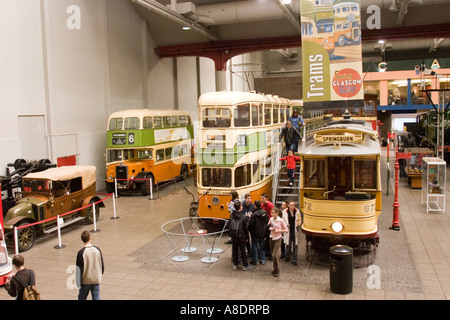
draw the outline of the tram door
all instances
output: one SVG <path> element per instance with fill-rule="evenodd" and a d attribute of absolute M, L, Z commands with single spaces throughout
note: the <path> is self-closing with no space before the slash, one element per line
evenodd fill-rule
<path fill-rule="evenodd" d="M 352 186 L 351 176 L 351 157 L 328 157 L 328 191 L 332 191 L 334 188 L 334 192 L 330 192 L 329 198 L 345 198 L 345 192 L 350 191 Z"/>

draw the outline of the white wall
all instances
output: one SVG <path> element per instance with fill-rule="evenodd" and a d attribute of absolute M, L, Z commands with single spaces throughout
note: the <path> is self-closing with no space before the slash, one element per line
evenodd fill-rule
<path fill-rule="evenodd" d="M 109 114 L 121 109 L 151 107 L 174 108 L 174 79 L 171 59 L 162 60 L 155 56 L 153 40 L 146 27 L 129 1 L 112 0 L 1 0 L 0 5 L 0 47 L 0 109 L 3 124 L 0 128 L 0 175 L 4 174 L 7 163 L 12 163 L 16 159 L 37 160 L 48 157 L 55 164 L 58 157 L 77 155 L 77 163 L 81 165 L 96 165 L 98 184 L 102 189 L 105 172 L 106 125 Z M 45 126 L 44 131 L 47 148 L 41 148 L 35 153 L 31 147 L 32 139 L 26 140 L 34 131 L 19 130 L 19 126 L 43 117 Z M 80 20 L 80 29 L 70 30 L 67 25 L 68 20 L 70 25 Z M 78 6 L 80 15 L 74 15 L 75 11 L 70 11 L 72 5 Z"/>
<path fill-rule="evenodd" d="M 155 45 L 152 36 L 130 2 L 122 0 L 1 0 L 0 5 L 0 111 L 2 122 L 0 129 L 0 175 L 4 175 L 7 163 L 12 163 L 20 157 L 30 161 L 47 158 L 56 163 L 58 157 L 77 155 L 77 164 L 97 166 L 98 189 L 104 188 L 106 129 L 108 116 L 114 111 L 132 108 L 157 108 L 186 110 L 190 112 L 193 120 L 198 119 L 197 102 L 200 94 L 216 90 L 216 75 L 213 60 L 195 57 L 160 59 L 154 52 Z M 248 90 L 242 80 L 228 73 L 227 90 Z M 247 62 L 259 59 L 257 55 L 247 55 L 234 59 Z M 25 123 L 39 123 L 39 127 L 34 125 L 24 130 Z M 74 5 L 80 12 L 72 11 Z M 81 28 L 71 29 L 72 24 Z M 35 141 L 41 146 L 35 149 Z"/>

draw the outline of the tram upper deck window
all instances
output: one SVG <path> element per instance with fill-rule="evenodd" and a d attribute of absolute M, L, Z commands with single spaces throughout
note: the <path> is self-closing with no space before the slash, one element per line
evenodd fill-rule
<path fill-rule="evenodd" d="M 280 106 L 280 123 L 284 123 L 286 122 L 285 111 L 285 106 Z"/>
<path fill-rule="evenodd" d="M 182 126 L 186 126 L 187 124 L 187 117 L 185 116 L 179 116 L 179 125 Z"/>
<path fill-rule="evenodd" d="M 354 159 L 354 189 L 377 189 L 377 160 L 359 159 Z"/>
<path fill-rule="evenodd" d="M 263 109 L 262 104 L 258 104 L 254 103 L 251 106 L 252 127 L 253 126 L 262 126 L 263 124 Z"/>
<path fill-rule="evenodd" d="M 163 124 L 165 128 L 171 127 L 171 117 L 169 116 L 163 116 Z"/>
<path fill-rule="evenodd" d="M 266 105 L 264 108 L 264 124 L 266 125 L 270 125 L 272 122 L 272 106 L 270 105 Z"/>
<path fill-rule="evenodd" d="M 110 121 L 109 126 L 109 130 L 121 130 L 122 128 L 123 123 L 123 119 L 121 118 L 112 118 Z"/>
<path fill-rule="evenodd" d="M 132 130 L 139 129 L 140 125 L 140 121 L 138 117 L 127 117 L 126 119 L 125 117 L 124 128 L 126 130 Z"/>
<path fill-rule="evenodd" d="M 202 123 L 204 128 L 226 128 L 231 126 L 231 113 L 230 109 L 226 108 L 216 108 L 212 107 L 210 108 L 203 108 L 202 113 Z"/>
<path fill-rule="evenodd" d="M 153 124 L 152 117 L 150 116 L 148 116 L 143 118 L 143 128 L 145 129 L 149 129 L 153 128 Z"/>
<path fill-rule="evenodd" d="M 273 107 L 273 123 L 275 124 L 279 123 L 279 106 L 277 105 Z"/>
<path fill-rule="evenodd" d="M 234 126 L 237 127 L 246 127 L 250 126 L 250 108 L 249 104 L 242 104 L 244 105 L 239 105 L 235 107 L 234 112 Z"/>
<path fill-rule="evenodd" d="M 304 184 L 306 188 L 325 188 L 325 160 L 311 159 L 306 159 L 304 162 Z"/>
<path fill-rule="evenodd" d="M 202 187 L 220 187 L 227 188 L 231 187 L 231 169 L 213 168 L 204 168 L 201 170 L 202 180 Z"/>
<path fill-rule="evenodd" d="M 155 116 L 153 119 L 154 124 L 154 128 L 160 128 L 164 127 L 162 125 L 162 117 L 160 116 Z"/>

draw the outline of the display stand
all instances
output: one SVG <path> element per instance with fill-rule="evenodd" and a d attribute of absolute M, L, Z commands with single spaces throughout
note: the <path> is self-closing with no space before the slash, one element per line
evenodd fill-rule
<path fill-rule="evenodd" d="M 434 157 L 423 157 L 422 197 L 422 204 L 426 203 L 426 212 L 443 212 L 445 215 L 445 204 L 446 182 L 446 162 L 440 158 Z"/>
<path fill-rule="evenodd" d="M 424 148 L 405 148 L 403 152 L 411 154 L 410 158 L 407 162 L 407 171 L 408 179 L 412 188 L 416 188 L 418 189 L 422 188 L 423 158 L 426 157 L 432 157 L 433 153 L 432 149 Z"/>

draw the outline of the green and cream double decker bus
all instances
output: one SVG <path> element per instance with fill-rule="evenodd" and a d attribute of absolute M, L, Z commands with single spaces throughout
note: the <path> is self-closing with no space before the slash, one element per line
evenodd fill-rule
<path fill-rule="evenodd" d="M 135 109 L 131 109 L 113 113 L 109 116 L 107 135 L 106 161 L 107 173 L 107 192 L 113 192 L 115 179 L 119 190 L 138 190 L 144 195 L 150 194 L 150 180 L 154 183 L 168 180 L 178 176 L 188 174 L 191 162 L 191 152 L 193 137 L 193 125 L 189 113 L 177 110 Z"/>
<path fill-rule="evenodd" d="M 267 193 L 271 199 L 274 164 L 277 160 L 277 152 L 281 129 L 289 117 L 291 110 L 290 101 L 279 97 L 248 92 L 237 92 L 224 91 L 207 93 L 199 97 L 199 125 L 197 163 L 197 189 L 199 200 L 197 213 L 199 217 L 229 218 L 228 204 L 231 200 L 230 195 L 231 189 L 237 191 L 241 198 L 247 193 L 251 194 L 253 199 L 260 199 L 262 193 Z"/>

